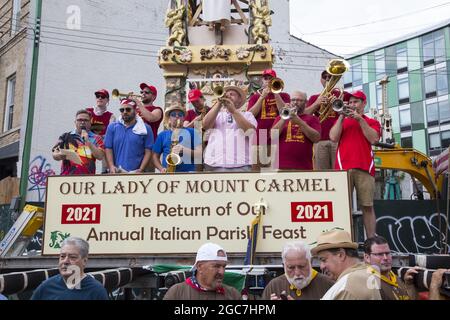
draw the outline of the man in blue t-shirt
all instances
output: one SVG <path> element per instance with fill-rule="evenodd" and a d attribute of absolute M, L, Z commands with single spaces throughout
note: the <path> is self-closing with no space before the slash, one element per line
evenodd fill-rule
<path fill-rule="evenodd" d="M 69 237 L 63 241 L 59 257 L 59 274 L 48 279 L 39 285 L 32 295 L 31 300 L 108 300 L 108 294 L 104 287 L 90 275 L 84 273 L 88 258 L 89 248 L 88 242 L 80 238 L 74 237 Z"/>
<path fill-rule="evenodd" d="M 109 125 L 106 133 L 105 142 L 105 149 L 107 164 L 108 162 L 109 173 L 118 173 L 127 172 L 140 173 L 144 171 L 148 163 L 151 159 L 151 151 L 154 140 L 152 129 L 136 114 L 136 102 L 130 99 L 122 99 L 120 109 L 121 116 L 119 120 Z"/>
<path fill-rule="evenodd" d="M 162 173 L 169 171 L 166 159 L 169 154 L 174 154 L 180 156 L 181 163 L 174 168 L 173 172 L 191 172 L 196 170 L 195 165 L 201 163 L 202 150 L 201 143 L 201 136 L 192 128 L 183 128 L 183 124 L 186 113 L 184 107 L 177 105 L 173 105 L 165 110 L 164 124 L 167 129 L 158 134 L 157 138 L 152 150 L 153 152 L 152 157 L 155 167 Z"/>

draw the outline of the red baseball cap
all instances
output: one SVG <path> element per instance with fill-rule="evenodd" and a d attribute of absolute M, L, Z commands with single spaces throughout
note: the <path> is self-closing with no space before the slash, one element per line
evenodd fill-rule
<path fill-rule="evenodd" d="M 122 105 L 128 105 L 134 108 L 136 108 L 136 104 L 133 100 L 127 99 L 122 99 L 120 103 Z"/>
<path fill-rule="evenodd" d="M 100 94 L 105 95 L 109 100 L 109 92 L 105 89 L 101 89 L 99 90 L 94 93 L 95 95 Z"/>
<path fill-rule="evenodd" d="M 349 100 L 350 98 L 350 97 L 354 97 L 363 101 L 366 101 L 366 96 L 363 91 L 359 90 L 355 92 L 354 92 L 349 95 Z"/>
<path fill-rule="evenodd" d="M 268 69 L 264 70 L 262 75 L 265 76 L 265 75 L 269 75 L 275 78 L 276 78 L 276 72 L 272 69 Z"/>
<path fill-rule="evenodd" d="M 193 102 L 197 101 L 204 96 L 203 95 L 201 91 L 202 90 L 197 89 L 193 89 L 192 91 L 191 89 L 188 95 L 188 100 L 189 102 Z"/>
<path fill-rule="evenodd" d="M 149 85 L 145 83 L 141 83 L 140 85 L 140 89 L 142 90 L 146 88 L 147 88 L 152 92 L 156 99 L 157 95 L 157 91 L 156 87 Z"/>

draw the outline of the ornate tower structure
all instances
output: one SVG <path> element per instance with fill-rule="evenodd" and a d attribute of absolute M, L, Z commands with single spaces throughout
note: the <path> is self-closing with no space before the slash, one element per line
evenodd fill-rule
<path fill-rule="evenodd" d="M 169 28 L 169 35 L 166 46 L 160 49 L 159 58 L 159 65 L 163 69 L 166 82 L 165 106 L 175 103 L 186 103 L 186 92 L 192 88 L 200 88 L 207 99 L 212 97 L 214 87 L 218 85 L 236 85 L 244 89 L 248 94 L 260 88 L 260 79 L 263 70 L 271 67 L 273 62 L 272 49 L 269 43 L 269 28 L 271 24 L 271 13 L 267 0 L 170 0 L 164 24 Z"/>

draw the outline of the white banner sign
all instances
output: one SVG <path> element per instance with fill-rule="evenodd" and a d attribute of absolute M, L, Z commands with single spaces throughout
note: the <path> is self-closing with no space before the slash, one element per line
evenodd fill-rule
<path fill-rule="evenodd" d="M 195 253 L 203 243 L 214 242 L 222 245 L 229 253 L 242 253 L 246 251 L 251 225 L 258 211 L 256 204 L 262 202 L 267 204 L 260 221 L 256 252 L 279 253 L 285 241 L 301 240 L 311 243 L 316 241 L 317 236 L 322 232 L 336 227 L 351 231 L 351 219 L 347 172 L 315 172 L 279 172 L 271 174 L 250 173 L 192 174 L 101 175 L 91 176 L 52 176 L 48 178 L 43 254 L 57 254 L 63 239 L 69 236 L 79 236 L 89 241 L 91 254 L 164 254 Z"/>

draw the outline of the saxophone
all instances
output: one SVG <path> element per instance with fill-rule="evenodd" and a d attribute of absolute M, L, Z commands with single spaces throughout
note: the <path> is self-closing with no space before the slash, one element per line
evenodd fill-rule
<path fill-rule="evenodd" d="M 176 166 L 180 164 L 182 161 L 180 156 L 179 155 L 172 152 L 173 148 L 179 143 L 179 131 L 180 123 L 181 123 L 180 119 L 177 119 L 176 127 L 174 129 L 172 133 L 171 140 L 171 147 L 170 152 L 166 157 L 167 169 L 166 173 L 174 173 L 176 170 Z"/>

